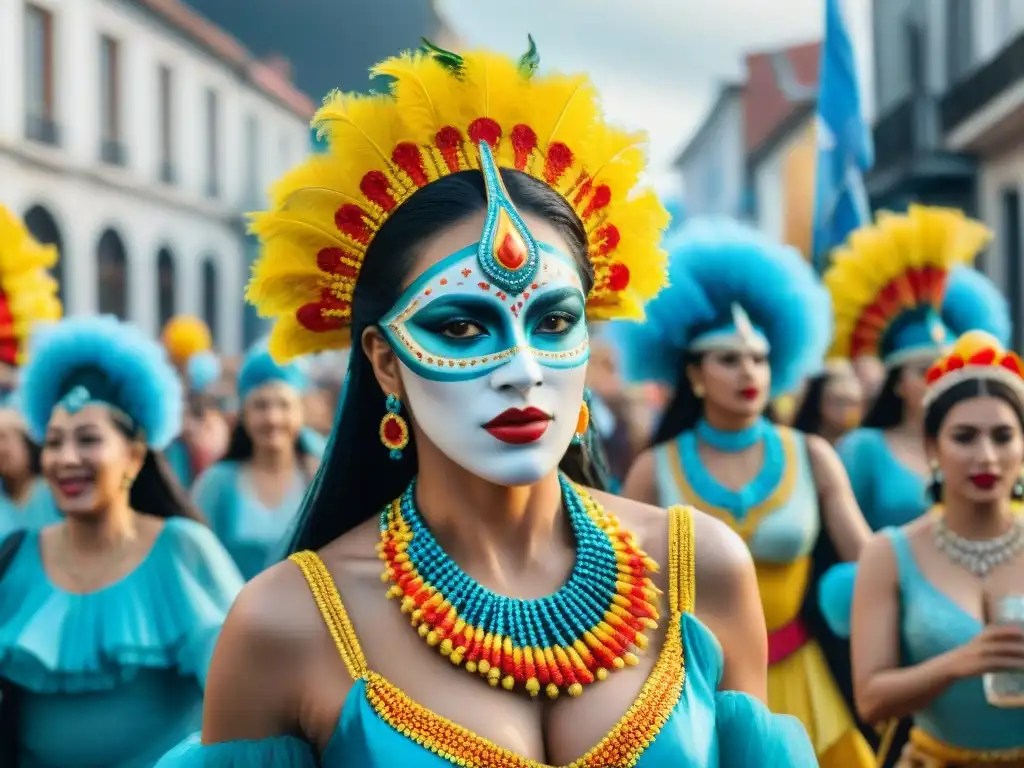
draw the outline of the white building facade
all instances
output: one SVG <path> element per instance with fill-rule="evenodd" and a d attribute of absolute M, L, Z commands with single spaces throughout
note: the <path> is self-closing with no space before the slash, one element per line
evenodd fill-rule
<path fill-rule="evenodd" d="M 156 334 L 164 321 L 176 313 L 198 314 L 209 323 L 222 352 L 236 353 L 243 344 L 243 292 L 248 273 L 243 213 L 263 205 L 263 191 L 281 172 L 299 162 L 309 149 L 308 120 L 313 107 L 274 69 L 254 59 L 232 39 L 174 0 L 0 0 L 0 202 L 24 217 L 36 236 L 60 246 L 61 262 L 58 272 L 67 314 L 115 313 Z"/>

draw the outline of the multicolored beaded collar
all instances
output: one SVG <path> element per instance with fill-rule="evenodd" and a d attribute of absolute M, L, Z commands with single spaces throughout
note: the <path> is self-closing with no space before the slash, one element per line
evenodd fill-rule
<path fill-rule="evenodd" d="M 630 534 L 581 488 L 561 476 L 562 498 L 577 543 L 577 561 L 567 582 L 556 592 L 540 599 L 522 600 L 499 595 L 476 582 L 445 554 L 416 509 L 413 485 L 381 512 L 381 540 L 378 554 L 386 564 L 383 579 L 390 584 L 388 598 L 401 598 L 401 608 L 421 636 L 457 666 L 485 677 L 493 687 L 500 682 L 506 690 L 524 689 L 533 697 L 542 689 L 553 699 L 563 691 L 577 697 L 586 685 L 606 678 L 609 672 L 639 663 L 633 650 L 647 648 L 646 630 L 657 629 L 657 590 L 650 576 L 658 566 L 636 546 Z"/>

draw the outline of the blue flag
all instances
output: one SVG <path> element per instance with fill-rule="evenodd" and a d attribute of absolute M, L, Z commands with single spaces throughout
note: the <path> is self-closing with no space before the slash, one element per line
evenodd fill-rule
<path fill-rule="evenodd" d="M 826 10 L 825 37 L 821 52 L 820 83 L 817 110 L 817 158 L 813 241 L 815 266 L 822 272 L 827 266 L 829 251 L 844 242 L 850 233 L 870 220 L 870 211 L 862 175 L 873 165 L 873 147 L 870 129 L 863 115 L 853 46 L 840 7 L 841 0 L 825 0 Z"/>

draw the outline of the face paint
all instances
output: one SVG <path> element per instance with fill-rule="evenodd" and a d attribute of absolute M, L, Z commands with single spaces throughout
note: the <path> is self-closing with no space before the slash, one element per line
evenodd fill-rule
<path fill-rule="evenodd" d="M 555 469 L 572 440 L 583 396 L 589 344 L 585 315 L 586 296 L 574 260 L 552 245 L 535 242 L 494 177 L 488 179 L 488 217 L 482 241 L 438 262 L 408 288 L 381 325 L 399 359 L 407 404 L 423 433 L 449 458 L 475 475 L 501 485 L 523 485 L 535 482 Z M 486 179 L 489 153 L 482 147 Z"/>

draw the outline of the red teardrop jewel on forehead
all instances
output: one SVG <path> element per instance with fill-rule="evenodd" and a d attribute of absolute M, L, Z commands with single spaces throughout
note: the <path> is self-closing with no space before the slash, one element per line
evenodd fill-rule
<path fill-rule="evenodd" d="M 495 239 L 496 247 L 494 253 L 496 261 L 503 267 L 511 271 L 515 271 L 523 267 L 527 262 L 529 255 L 526 244 L 521 236 L 510 220 L 507 213 L 502 209 Z"/>

